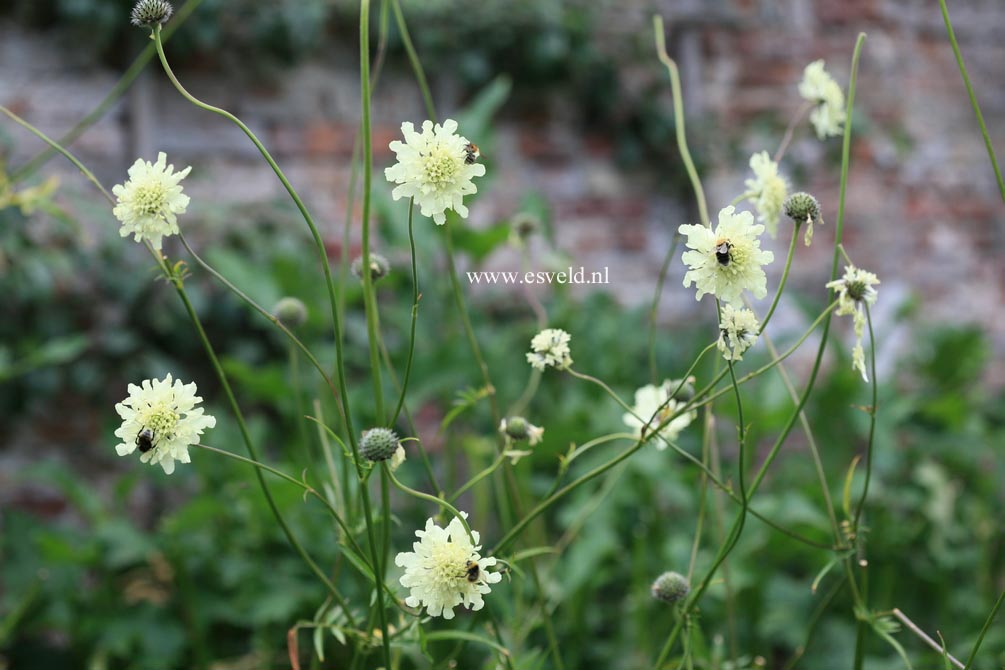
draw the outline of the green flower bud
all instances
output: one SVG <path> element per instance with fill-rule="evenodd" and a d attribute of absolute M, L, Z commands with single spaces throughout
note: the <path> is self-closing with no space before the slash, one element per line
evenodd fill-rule
<path fill-rule="evenodd" d="M 369 258 L 370 264 L 370 272 L 371 280 L 375 282 L 385 276 L 389 273 L 390 267 L 388 260 L 384 256 L 375 253 L 371 253 Z M 353 275 L 362 280 L 363 276 L 363 257 L 358 257 L 352 262 L 351 269 Z"/>
<path fill-rule="evenodd" d="M 371 429 L 363 433 L 360 449 L 361 453 L 367 460 L 375 462 L 391 459 L 399 447 L 399 440 L 395 432 L 389 429 L 380 427 Z"/>
<path fill-rule="evenodd" d="M 651 590 L 652 596 L 657 599 L 670 603 L 676 603 L 684 599 L 690 591 L 690 586 L 687 579 L 677 572 L 665 572 L 656 579 L 652 585 Z"/>
<path fill-rule="evenodd" d="M 131 13 L 131 23 L 138 27 L 151 27 L 157 24 L 162 24 L 166 23 L 173 13 L 173 8 L 171 4 L 165 0 L 139 0 L 135 5 Z"/>
<path fill-rule="evenodd" d="M 783 209 L 786 215 L 794 221 L 797 227 L 808 221 L 812 224 L 820 221 L 821 211 L 819 203 L 815 197 L 805 192 L 798 192 L 789 196 L 783 204 Z"/>
<path fill-rule="evenodd" d="M 503 433 L 513 440 L 522 440 L 527 439 L 530 433 L 530 424 L 522 417 L 509 417 L 501 422 L 500 428 Z"/>
<path fill-rule="evenodd" d="M 306 322 L 308 315 L 307 309 L 303 302 L 296 298 L 287 296 L 279 300 L 273 308 L 272 313 L 277 318 L 286 326 L 290 328 L 298 327 L 302 325 Z"/>

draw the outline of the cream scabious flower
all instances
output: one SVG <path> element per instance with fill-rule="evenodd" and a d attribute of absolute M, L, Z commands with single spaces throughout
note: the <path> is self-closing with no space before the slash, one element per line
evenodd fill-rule
<path fill-rule="evenodd" d="M 728 361 L 742 361 L 742 354 L 754 344 L 759 334 L 760 326 L 753 312 L 747 308 L 735 309 L 731 304 L 723 304 L 720 315 L 720 334 L 717 344 L 718 349 Z"/>
<path fill-rule="evenodd" d="M 647 436 L 655 429 L 685 406 L 687 402 L 686 395 L 694 393 L 690 383 L 694 380 L 690 379 L 681 384 L 682 380 L 666 380 L 660 385 L 647 385 L 635 390 L 635 403 L 631 412 L 626 412 L 623 416 L 623 422 L 631 429 L 636 438 Z M 695 409 L 679 415 L 657 431 L 661 439 L 655 444 L 658 450 L 666 449 L 668 441 L 676 440 L 680 433 L 697 417 Z M 682 388 L 676 397 L 671 397 L 678 387 Z"/>
<path fill-rule="evenodd" d="M 787 184 L 785 179 L 778 174 L 778 164 L 771 160 L 767 152 L 763 151 L 753 155 L 750 160 L 750 167 L 754 174 L 754 178 L 745 180 L 746 190 L 753 195 L 749 198 L 756 208 L 758 213 L 758 221 L 764 224 L 772 238 L 776 235 L 781 211 L 787 196 Z"/>
<path fill-rule="evenodd" d="M 826 287 L 835 290 L 838 294 L 838 306 L 835 313 L 840 316 L 847 315 L 853 315 L 854 330 L 856 337 L 856 343 L 853 349 L 853 368 L 860 372 L 864 380 L 868 383 L 864 352 L 862 341 L 867 320 L 864 305 L 874 305 L 879 295 L 873 287 L 881 282 L 878 277 L 873 273 L 848 265 L 842 278 L 827 283 Z"/>
<path fill-rule="evenodd" d="M 482 558 L 479 554 L 479 533 L 473 530 L 470 538 L 459 519 L 453 518 L 446 528 L 439 527 L 432 519 L 428 519 L 424 529 L 415 532 L 420 541 L 413 543 L 413 552 L 397 553 L 395 564 L 406 569 L 399 582 L 411 591 L 405 602 L 410 607 L 425 607 L 429 615 L 450 619 L 454 618 L 453 608 L 463 604 L 468 609 L 478 611 L 484 606 L 483 595 L 490 593 L 490 585 L 503 579 L 500 573 L 487 571 L 498 562 L 494 557 Z M 461 511 L 462 517 L 467 518 L 467 514 Z"/>
<path fill-rule="evenodd" d="M 184 214 L 191 199 L 182 192 L 180 181 L 190 173 L 191 166 L 174 173 L 174 165 L 166 165 L 166 154 L 160 151 L 156 164 L 139 159 L 128 169 L 129 178 L 124 185 L 113 186 L 113 192 L 118 201 L 113 210 L 113 214 L 122 224 L 120 234 L 123 238 L 133 233 L 135 241 L 149 240 L 154 249 L 161 249 L 162 237 L 178 233 L 177 214 Z"/>
<path fill-rule="evenodd" d="M 693 283 L 697 288 L 696 299 L 700 300 L 704 294 L 709 293 L 726 302 L 739 301 L 743 290 L 749 290 L 757 298 L 763 298 L 767 293 L 765 273 L 762 266 L 774 260 L 773 252 L 760 249 L 759 235 L 765 230 L 762 224 L 754 224 L 752 214 L 748 212 L 736 213 L 734 207 L 730 206 L 721 210 L 718 215 L 718 225 L 715 230 L 702 225 L 687 224 L 679 226 L 679 232 L 687 236 L 686 246 L 691 250 L 683 252 L 682 260 L 690 268 L 684 277 L 683 286 L 688 287 Z"/>
<path fill-rule="evenodd" d="M 392 141 L 388 147 L 397 154 L 397 164 L 384 170 L 388 181 L 398 184 L 392 191 L 392 198 L 413 197 L 423 216 L 433 217 L 435 224 L 442 225 L 446 220 L 445 210 L 451 209 L 465 219 L 469 210 L 463 204 L 463 196 L 478 191 L 471 178 L 485 175 L 485 165 L 476 162 L 477 149 L 465 138 L 456 133 L 458 126 L 456 121 L 449 119 L 440 125 L 428 120 L 423 123 L 421 133 L 416 132 L 412 123 L 406 121 L 401 127 L 405 141 Z"/>
<path fill-rule="evenodd" d="M 541 331 L 531 339 L 531 351 L 526 354 L 527 359 L 531 366 L 541 371 L 550 366 L 560 369 L 568 368 L 573 362 L 569 345 L 572 336 L 566 331 L 559 329 L 546 329 Z"/>
<path fill-rule="evenodd" d="M 161 465 L 165 473 L 170 474 L 174 471 L 175 462 L 190 463 L 188 447 L 197 443 L 204 430 L 216 426 L 215 417 L 204 414 L 204 408 L 195 406 L 203 400 L 197 394 L 196 383 L 185 384 L 168 374 L 163 380 L 144 380 L 140 386 L 128 384 L 129 397 L 114 407 L 122 419 L 122 425 L 113 433 L 123 442 L 116 446 L 117 453 L 121 456 L 129 455 L 139 448 L 141 452 L 140 462 Z"/>
<path fill-rule="evenodd" d="M 824 60 L 816 60 L 805 67 L 803 79 L 799 85 L 799 93 L 806 100 L 816 105 L 810 116 L 810 120 L 816 131 L 818 138 L 822 140 L 829 136 L 841 135 L 846 116 L 844 95 L 842 89 L 824 69 L 825 65 Z"/>

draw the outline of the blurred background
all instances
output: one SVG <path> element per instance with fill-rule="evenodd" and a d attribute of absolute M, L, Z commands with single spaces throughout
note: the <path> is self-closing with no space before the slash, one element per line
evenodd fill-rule
<path fill-rule="evenodd" d="M 528 295 L 548 308 L 548 324 L 571 331 L 577 367 L 607 381 L 626 398 L 641 384 L 680 374 L 715 333 L 714 314 L 680 286 L 679 250 L 658 303 L 654 373 L 649 361 L 649 313 L 661 264 L 679 224 L 698 222 L 692 194 L 677 151 L 667 75 L 654 56 L 652 13 L 666 18 L 669 50 L 681 66 L 689 142 L 714 213 L 743 191 L 751 153 L 774 150 L 800 102 L 796 89 L 805 64 L 820 57 L 845 89 L 856 35 L 867 32 L 859 73 L 844 240 L 852 260 L 882 278 L 875 317 L 881 402 L 868 544 L 876 609 L 898 607 L 964 658 L 1005 580 L 1005 265 L 1005 210 L 935 0 L 684 0 L 611 2 L 402 0 L 441 118 L 457 118 L 488 166 L 466 223 L 454 230 L 462 269 L 609 270 L 609 286 L 471 287 L 469 298 L 499 398 L 512 403 L 527 380 L 521 356 L 537 326 Z M 295 621 L 314 619 L 324 596 L 280 535 L 245 467 L 204 454 L 171 477 L 114 455 L 115 410 L 128 383 L 167 373 L 195 381 L 220 422 L 209 443 L 241 452 L 239 436 L 178 302 L 139 246 L 121 239 L 106 204 L 63 159 L 33 160 L 44 145 L 4 117 L 0 134 L 0 668 L 286 668 L 286 631 Z M 347 293 L 346 339 L 355 405 L 365 415 L 369 395 L 365 328 L 358 285 L 342 268 L 359 253 L 359 209 L 350 169 L 359 121 L 358 7 L 342 0 L 192 0 L 182 4 L 166 51 L 182 82 L 198 97 L 236 113 L 263 139 L 311 208 Z M 334 359 L 323 289 L 306 229 L 271 171 L 236 127 L 183 101 L 154 62 L 71 148 L 107 187 L 121 182 L 136 156 L 193 166 L 184 230 L 198 252 L 266 308 L 288 294 L 307 302 L 310 317 L 298 332 L 326 362 Z M 662 571 L 687 567 L 697 507 L 697 470 L 669 454 L 646 451 L 604 484 L 583 487 L 547 518 L 542 534 L 570 537 L 565 553 L 546 564 L 545 583 L 569 667 L 644 668 L 672 620 L 649 601 L 648 583 Z M 7 0 L 0 9 L 0 103 L 57 138 L 94 111 L 149 41 L 128 23 L 129 0 Z M 829 557 L 751 523 L 725 574 L 701 607 L 706 645 L 739 667 L 783 667 L 801 645 L 820 597 L 808 588 Z M 271 462 L 295 473 L 320 456 L 313 425 L 300 419 L 323 393 L 311 372 L 261 319 L 195 267 L 187 285 Z M 422 301 L 409 408 L 444 482 L 457 482 L 492 460 L 492 428 L 484 402 L 439 431 L 459 392 L 480 385 L 449 291 L 441 230 L 416 217 Z M 427 117 L 392 16 L 384 44 L 378 46 L 379 2 L 375 2 L 372 44 L 383 62 L 373 96 L 375 244 L 395 268 L 379 285 L 383 329 L 394 366 L 403 369 L 411 295 L 404 203 L 393 203 L 383 174 L 402 123 Z M 789 289 L 773 326 L 782 345 L 801 333 L 825 304 L 838 194 L 840 139 L 820 143 L 804 121 L 780 165 L 792 188 L 816 194 L 825 220 L 810 248 L 799 246 Z M 545 442 L 519 468 L 528 495 L 544 495 L 568 446 L 620 428 L 620 410 L 592 388 L 549 373 L 526 418 L 546 427 Z M 867 389 L 850 369 L 851 326 L 839 319 L 810 410 L 835 495 L 867 432 Z M 998 0 L 949 3 L 956 31 L 995 146 L 1005 148 L 1005 5 Z M 823 502 L 801 436 L 793 434 L 759 497 L 764 513 L 822 542 L 829 541 Z M 837 593 L 806 652 L 805 667 L 848 668 L 855 629 L 847 594 Z M 341 576 L 328 520 L 293 489 L 276 483 L 272 488 L 299 535 Z M 791 406 L 778 377 L 759 379 L 745 409 L 758 448 L 769 449 Z M 521 668 L 549 667 L 541 629 L 521 641 Z M 992 628 L 980 658 L 988 668 L 1005 664 L 1005 628 Z M 399 499 L 400 543 L 428 512 Z M 518 219 L 538 222 L 525 261 L 510 232 Z M 873 641 L 867 668 L 902 667 L 890 648 Z M 941 667 L 941 659 L 901 633 L 917 667 Z M 490 498 L 468 500 L 474 519 L 492 516 Z M 723 444 L 731 442 L 731 406 L 721 406 Z M 765 242 L 783 260 L 788 233 L 783 220 L 779 239 Z M 329 637 L 326 669 L 348 653 Z M 800 377 L 811 361 L 797 356 L 790 367 Z M 468 667 L 492 667 L 473 649 Z M 418 470 L 401 476 L 419 488 L 425 483 Z M 761 347 L 743 365 L 766 361 Z M 501 528 L 481 527 L 491 544 Z M 683 444 L 697 453 L 697 430 Z M 717 547 L 714 523 L 705 547 Z"/>

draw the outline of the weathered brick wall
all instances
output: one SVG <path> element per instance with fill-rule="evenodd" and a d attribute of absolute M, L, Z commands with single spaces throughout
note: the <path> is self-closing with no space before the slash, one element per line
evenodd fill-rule
<path fill-rule="evenodd" d="M 670 47 L 682 66 L 692 152 L 701 157 L 710 209 L 713 213 L 742 191 L 750 153 L 775 150 L 787 120 L 800 104 L 795 87 L 807 62 L 822 57 L 843 87 L 847 84 L 852 47 L 860 30 L 869 34 L 861 60 L 845 233 L 846 247 L 857 264 L 875 270 L 883 280 L 879 313 L 883 360 L 888 360 L 909 335 L 891 324 L 896 304 L 913 294 L 923 301 L 922 317 L 932 322 L 978 322 L 992 334 L 998 361 L 1005 357 L 1005 274 L 1005 213 L 935 0 L 665 0 L 661 2 L 623 2 L 607 8 L 599 46 L 622 62 L 624 96 L 638 95 L 655 81 L 666 81 L 663 103 L 669 108 L 669 82 L 656 62 L 627 54 L 626 44 L 651 44 L 651 12 L 654 7 L 667 17 Z M 555 94 L 531 121 L 503 111 L 491 163 L 497 179 L 471 214 L 471 225 L 483 225 L 510 215 L 528 189 L 543 193 L 553 209 L 560 245 L 578 267 L 610 268 L 611 289 L 627 302 L 648 302 L 661 259 L 678 224 L 696 221 L 692 202 L 671 195 L 664 185 L 681 167 L 624 170 L 616 160 L 614 143 L 603 128 L 585 127 L 577 110 Z M 192 92 L 237 113 L 267 142 L 334 241 L 343 217 L 359 99 L 353 45 L 334 45 L 318 60 L 292 70 L 280 80 L 263 86 L 192 68 L 181 75 Z M 175 162 L 197 166 L 186 188 L 193 197 L 192 221 L 207 204 L 250 203 L 282 197 L 281 186 L 237 128 L 184 102 L 153 68 L 125 99 L 76 143 L 75 149 L 106 183 L 117 183 L 134 157 L 166 150 Z M 115 82 L 118 74 L 85 62 L 53 37 L 0 24 L 0 100 L 55 136 L 85 115 Z M 998 0 L 951 2 L 955 27 L 995 145 L 1005 152 L 1005 4 Z M 798 290 L 820 292 L 829 263 L 838 192 L 837 138 L 821 145 L 806 123 L 799 127 L 781 167 L 797 188 L 813 192 L 822 200 L 826 221 L 810 250 L 800 247 L 792 282 Z M 406 69 L 386 71 L 374 101 L 375 166 L 382 168 L 392 160 L 386 144 L 397 135 L 400 121 L 423 119 L 421 101 Z M 691 290 L 680 290 L 680 261 L 671 268 L 662 314 L 670 323 L 697 309 Z M 436 94 L 442 111 L 457 109 L 459 96 L 447 77 L 439 77 Z M 517 269 L 516 255 L 506 250 L 488 260 L 491 269 Z M 28 139 L 18 142 L 14 163 L 28 157 L 38 145 Z M 1005 384 L 1005 364 L 988 371 L 993 383 Z M 781 309 L 780 324 L 799 325 L 794 310 Z M 67 166 L 54 161 L 46 168 L 78 181 Z M 781 261 L 787 240 L 769 242 Z"/>

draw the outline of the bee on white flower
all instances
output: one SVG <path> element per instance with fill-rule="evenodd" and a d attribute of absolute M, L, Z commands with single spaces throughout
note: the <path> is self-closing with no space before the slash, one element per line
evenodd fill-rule
<path fill-rule="evenodd" d="M 753 195 L 749 199 L 754 205 L 758 213 L 758 221 L 766 226 L 768 232 L 772 237 L 776 236 L 781 211 L 787 196 L 787 183 L 784 177 L 778 175 L 778 164 L 771 160 L 767 152 L 763 151 L 751 156 L 749 164 L 754 174 L 754 178 L 745 180 L 746 190 Z"/>
<path fill-rule="evenodd" d="M 853 349 L 853 368 L 860 371 L 864 380 L 868 383 L 864 352 L 862 341 L 867 320 L 864 305 L 874 305 L 878 297 L 878 292 L 872 287 L 880 283 L 878 277 L 873 273 L 848 265 L 842 278 L 827 283 L 826 287 L 835 290 L 838 295 L 838 305 L 835 313 L 840 316 L 852 314 L 856 343 Z"/>
<path fill-rule="evenodd" d="M 748 212 L 736 213 L 734 207 L 730 206 L 721 210 L 718 215 L 718 224 L 714 231 L 710 226 L 687 224 L 679 226 L 679 232 L 687 237 L 686 245 L 690 250 L 683 253 L 682 260 L 690 268 L 684 277 L 683 286 L 688 287 L 693 283 L 697 290 L 696 299 L 700 300 L 704 294 L 709 293 L 726 302 L 740 301 L 742 290 L 748 290 L 757 298 L 763 298 L 767 293 L 766 276 L 762 266 L 772 262 L 775 255 L 770 251 L 760 249 L 759 235 L 765 230 L 763 225 L 754 223 L 752 214 Z"/>
<path fill-rule="evenodd" d="M 166 474 L 174 472 L 175 462 L 190 463 L 188 447 L 197 443 L 204 430 L 216 426 L 216 420 L 213 416 L 205 414 L 203 407 L 196 407 L 203 399 L 196 395 L 197 388 L 195 383 L 185 384 L 168 374 L 163 380 L 144 380 L 140 386 L 128 384 L 129 397 L 114 406 L 123 423 L 114 433 L 122 442 L 115 447 L 119 456 L 126 456 L 139 449 L 141 463 L 160 464 Z"/>
<path fill-rule="evenodd" d="M 400 580 L 401 585 L 411 590 L 405 602 L 410 607 L 425 607 L 429 615 L 452 619 L 454 615 L 453 608 L 462 605 L 471 610 L 478 611 L 484 606 L 483 595 L 492 592 L 489 585 L 501 581 L 502 574 L 487 570 L 498 562 L 494 557 L 482 558 L 479 553 L 479 533 L 473 530 L 470 538 L 460 520 L 454 517 L 446 528 L 441 528 L 430 518 L 423 529 L 415 532 L 420 541 L 413 543 L 413 551 L 397 553 L 395 564 L 406 569 Z M 462 512 L 462 517 L 467 518 L 467 514 Z"/>
<path fill-rule="evenodd" d="M 817 60 L 806 66 L 802 80 L 799 86 L 799 92 L 802 97 L 816 106 L 811 113 L 810 120 L 816 131 L 818 138 L 822 140 L 828 137 L 841 135 L 846 117 L 844 93 L 841 88 L 825 70 L 825 61 Z"/>
<path fill-rule="evenodd" d="M 190 173 L 191 166 L 178 172 L 174 172 L 174 166 L 166 164 L 166 154 L 160 151 L 156 164 L 139 159 L 128 169 L 129 178 L 124 185 L 115 185 L 112 190 L 118 201 L 113 210 L 113 214 L 122 224 L 119 234 L 123 237 L 133 234 L 135 241 L 149 240 L 154 249 L 160 250 L 163 236 L 178 234 L 177 215 L 185 213 L 191 198 L 183 194 L 180 182 Z"/>
<path fill-rule="evenodd" d="M 689 378 L 682 386 L 681 380 L 666 380 L 660 385 L 647 385 L 635 390 L 635 403 L 631 412 L 624 413 L 623 418 L 625 425 L 632 429 L 636 438 L 645 437 L 685 406 L 693 395 L 693 378 Z M 685 428 L 690 425 L 697 415 L 696 410 L 690 410 L 673 419 L 659 430 L 657 434 L 661 439 L 656 441 L 656 449 L 661 450 L 666 449 L 668 441 L 674 441 Z M 679 386 L 680 390 L 674 395 Z"/>
<path fill-rule="evenodd" d="M 397 185 L 391 193 L 394 200 L 404 197 L 414 198 L 423 216 L 432 217 L 437 226 L 446 223 L 446 209 L 454 210 L 461 218 L 467 218 L 468 210 L 463 203 L 463 197 L 478 190 L 471 179 L 485 175 L 485 166 L 477 162 L 478 148 L 456 132 L 459 124 L 450 118 L 441 125 L 428 120 L 423 123 L 421 133 L 417 132 L 411 122 L 402 123 L 401 129 L 405 141 L 392 141 L 388 147 L 397 155 L 397 164 L 385 169 L 386 178 Z"/>
<path fill-rule="evenodd" d="M 742 361 L 742 354 L 754 344 L 758 336 L 760 326 L 753 312 L 747 308 L 735 309 L 731 304 L 722 304 L 720 316 L 720 334 L 717 344 L 718 349 L 728 361 Z"/>
<path fill-rule="evenodd" d="M 569 345 L 572 336 L 566 331 L 559 329 L 544 329 L 531 339 L 531 351 L 526 354 L 527 359 L 531 366 L 542 371 L 550 366 L 560 369 L 568 368 L 573 362 Z"/>

